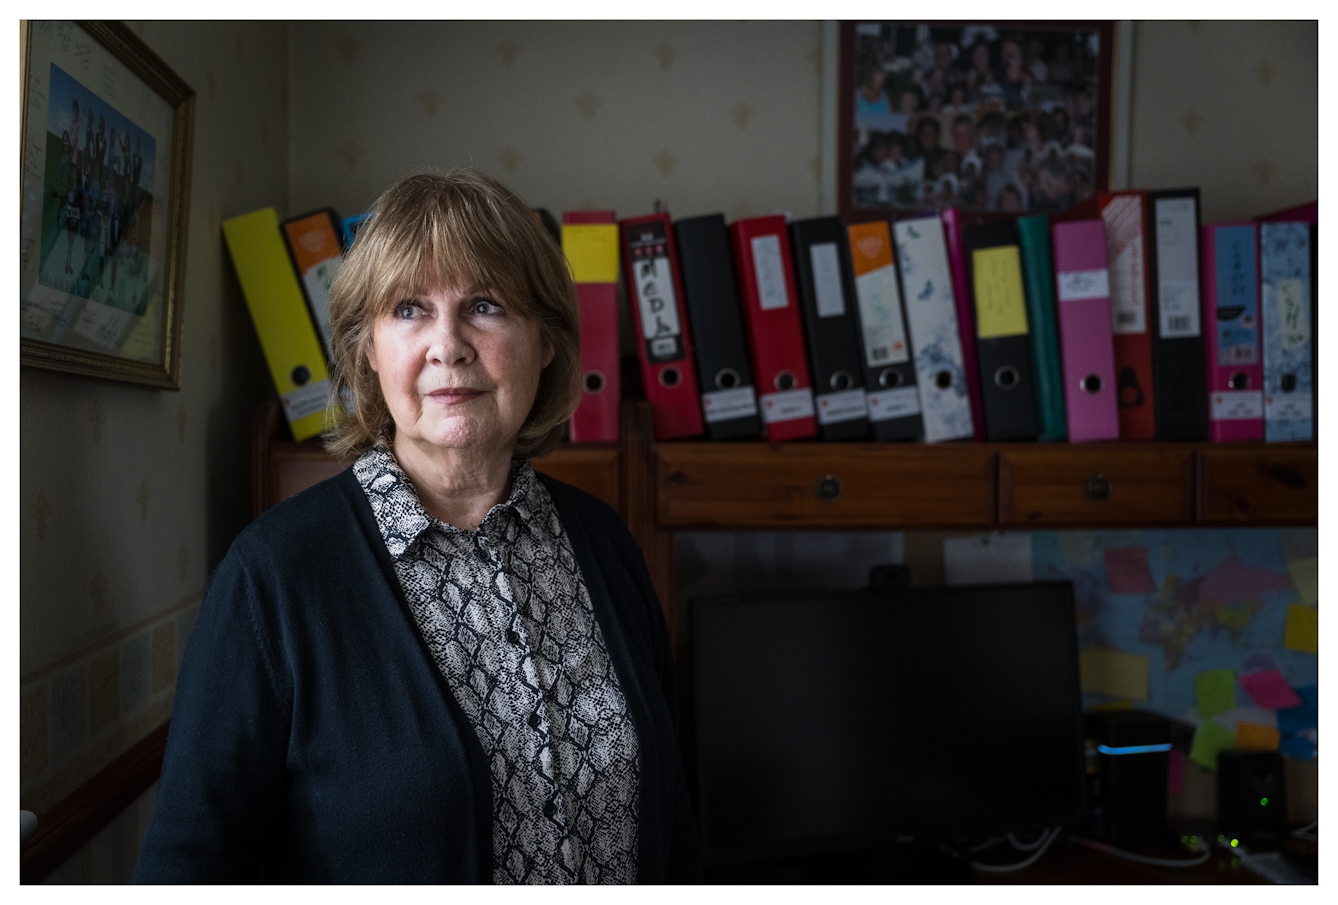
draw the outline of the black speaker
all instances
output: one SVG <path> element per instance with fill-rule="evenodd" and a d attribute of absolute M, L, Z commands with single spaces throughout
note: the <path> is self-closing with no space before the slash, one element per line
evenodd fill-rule
<path fill-rule="evenodd" d="M 1238 839 L 1252 849 L 1259 850 L 1278 848 L 1288 837 L 1284 767 L 1281 755 L 1275 752 L 1222 751 L 1218 759 L 1218 832 L 1232 839 Z"/>
<path fill-rule="evenodd" d="M 1118 848 L 1133 849 L 1163 843 L 1167 837 L 1167 767 L 1170 748 L 1170 722 L 1164 717 L 1140 710 L 1085 714 L 1084 725 L 1087 752 L 1088 798 L 1091 811 L 1090 833 Z"/>

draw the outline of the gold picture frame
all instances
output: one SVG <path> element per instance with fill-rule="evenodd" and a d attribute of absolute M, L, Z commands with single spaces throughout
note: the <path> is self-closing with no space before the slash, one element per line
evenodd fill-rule
<path fill-rule="evenodd" d="M 137 36 L 120 22 L 21 21 L 21 172 L 20 283 L 21 365 L 178 390 L 195 92 Z"/>

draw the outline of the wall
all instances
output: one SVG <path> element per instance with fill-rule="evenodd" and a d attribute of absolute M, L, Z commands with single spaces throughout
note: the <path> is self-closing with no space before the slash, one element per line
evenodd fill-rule
<path fill-rule="evenodd" d="M 20 563 L 21 807 L 42 813 L 169 716 L 176 668 L 209 574 L 249 516 L 249 427 L 254 406 L 273 391 L 221 238 L 220 219 L 284 200 L 287 194 L 286 25 L 149 22 L 133 27 L 197 93 L 183 324 L 181 390 L 175 393 L 24 368 L 20 378 Z M 144 808 L 137 806 L 123 823 L 134 843 L 87 848 L 61 876 L 104 881 L 126 875 L 136 853 Z"/>
<path fill-rule="evenodd" d="M 1318 197 L 1318 28 L 1316 22 L 1163 21 L 1136 23 L 1130 141 L 1130 187 L 1163 188 L 1200 185 L 1204 221 L 1246 218 Z"/>
<path fill-rule="evenodd" d="M 723 211 L 731 218 L 786 209 L 799 218 L 818 214 L 820 24 L 816 22 L 533 22 L 333 23 L 302 22 L 292 24 L 292 208 L 299 211 L 332 204 L 342 213 L 356 213 L 397 177 L 424 166 L 477 165 L 507 182 L 531 204 L 560 211 L 609 207 L 623 214 L 650 212 L 657 197 L 678 217 Z"/>

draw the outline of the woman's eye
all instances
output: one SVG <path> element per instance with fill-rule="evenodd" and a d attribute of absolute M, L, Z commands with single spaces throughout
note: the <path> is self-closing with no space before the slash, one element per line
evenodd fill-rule
<path fill-rule="evenodd" d="M 394 310 L 394 316 L 399 319 L 411 319 L 416 315 L 420 307 L 416 301 L 410 300 L 406 300 L 399 303 Z"/>
<path fill-rule="evenodd" d="M 476 314 L 484 315 L 500 313 L 502 308 L 491 300 L 479 298 L 472 303 L 471 311 Z"/>

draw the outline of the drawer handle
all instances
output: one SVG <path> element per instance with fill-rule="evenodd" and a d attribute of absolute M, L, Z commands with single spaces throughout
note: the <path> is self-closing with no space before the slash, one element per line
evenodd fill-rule
<path fill-rule="evenodd" d="M 815 494 L 818 499 L 827 502 L 831 502 L 840 497 L 842 490 L 841 482 L 835 477 L 831 475 L 825 475 L 815 484 Z"/>
<path fill-rule="evenodd" d="M 1297 489 L 1306 489 L 1308 482 L 1298 469 L 1287 465 L 1278 464 L 1267 465 L 1266 472 L 1269 477 L 1290 488 Z"/>
<path fill-rule="evenodd" d="M 1090 498 L 1098 501 L 1107 499 L 1110 495 L 1111 491 L 1111 484 L 1108 478 L 1102 474 L 1095 474 L 1088 478 L 1085 487 L 1086 495 Z"/>

